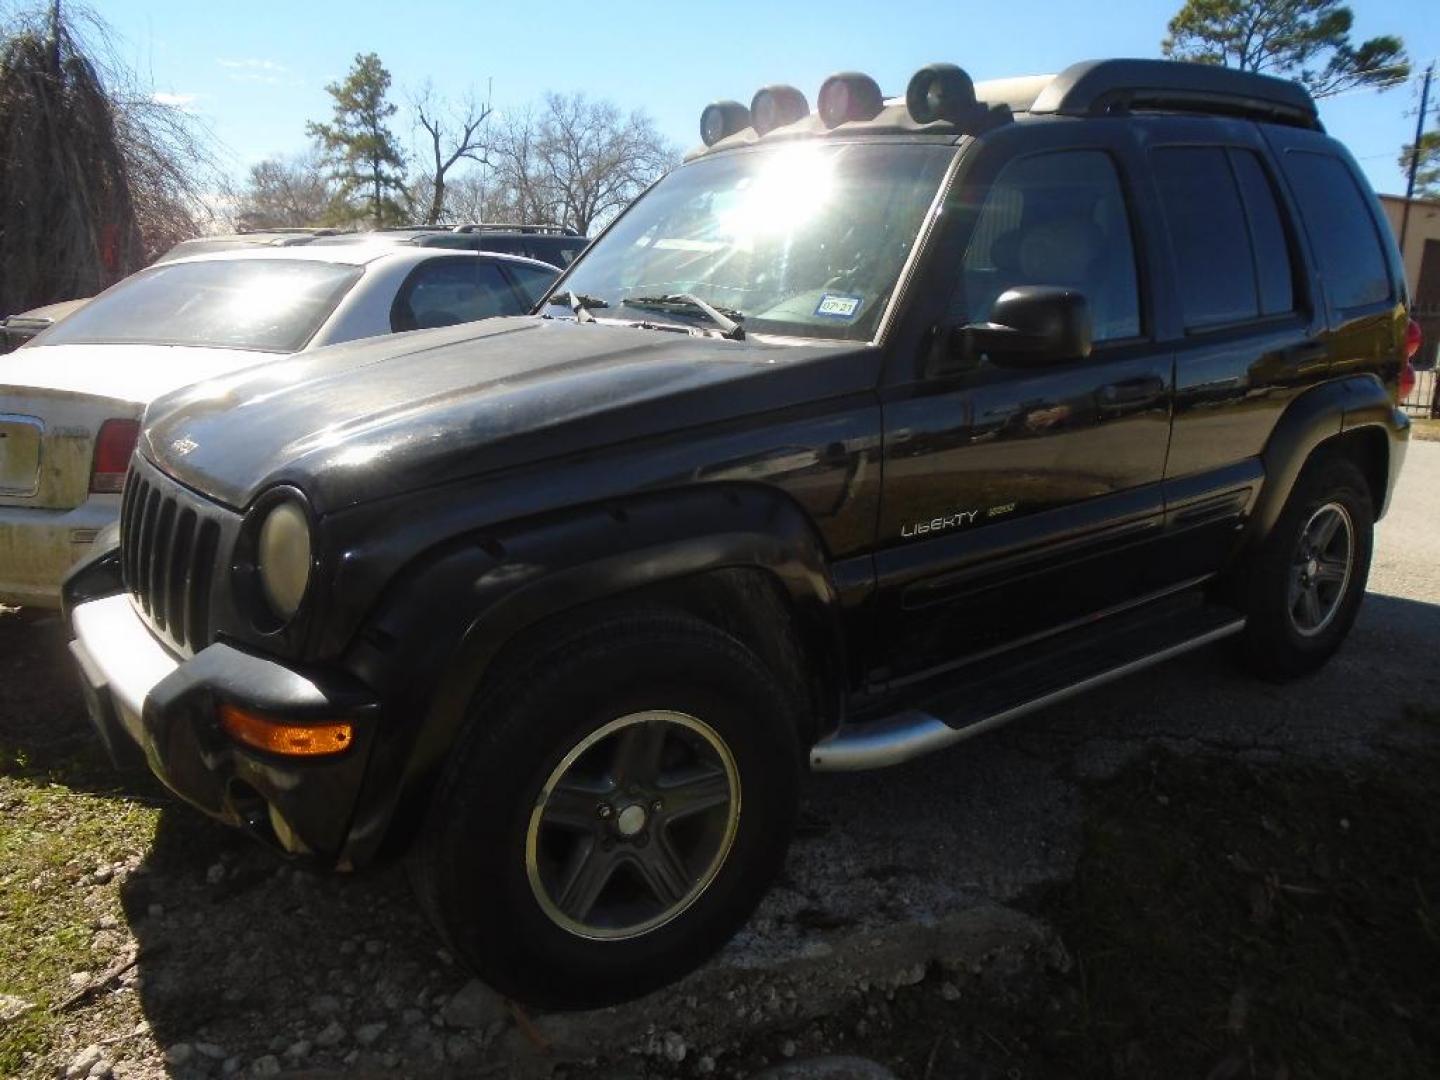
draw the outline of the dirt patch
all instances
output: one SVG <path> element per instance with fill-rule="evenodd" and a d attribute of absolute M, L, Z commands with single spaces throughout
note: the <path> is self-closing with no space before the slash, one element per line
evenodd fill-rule
<path fill-rule="evenodd" d="M 742 1042 L 711 1065 L 737 1076 L 799 1053 L 865 1053 L 906 1078 L 956 1077 L 1234 1078 L 1440 1076 L 1440 816 L 1433 791 L 1440 749 L 1350 768 L 1246 764 L 1231 756 L 1182 757 L 1158 752 L 1086 792 L 1083 848 L 1075 880 L 1034 893 L 1027 907 L 1059 930 L 1070 962 L 1003 974 L 932 967 L 913 986 L 870 988 L 830 1018 Z M 1435 712 L 1413 708 L 1404 723 L 1435 726 Z M 705 1075 L 699 1064 L 647 1075 Z M 638 1075 L 598 1069 L 585 1077 Z"/>

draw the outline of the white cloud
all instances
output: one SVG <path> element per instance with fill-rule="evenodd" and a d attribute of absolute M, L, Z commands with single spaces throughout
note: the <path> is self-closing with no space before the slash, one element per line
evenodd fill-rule
<path fill-rule="evenodd" d="M 260 58 L 220 58 L 216 60 L 220 67 L 227 69 L 227 77 L 233 81 L 278 85 L 285 81 L 282 77 L 288 71 L 285 66 L 272 60 Z"/>
<path fill-rule="evenodd" d="M 191 107 L 199 96 L 193 93 L 174 93 L 156 92 L 151 95 L 152 101 L 159 105 L 175 107 L 185 111 L 193 111 Z"/>

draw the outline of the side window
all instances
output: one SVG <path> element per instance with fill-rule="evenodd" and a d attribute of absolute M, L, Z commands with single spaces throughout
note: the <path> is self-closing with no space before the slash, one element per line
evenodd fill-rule
<path fill-rule="evenodd" d="M 1260 312 L 1255 262 L 1250 243 L 1247 219 L 1225 150 L 1213 147 L 1186 147 L 1155 150 L 1150 158 L 1176 260 L 1177 280 L 1185 326 L 1191 330 L 1239 322 L 1258 317 Z"/>
<path fill-rule="evenodd" d="M 1385 254 L 1365 197 L 1345 162 L 1331 155 L 1306 151 L 1289 151 L 1283 156 L 1285 172 L 1293 190 L 1332 306 L 1342 310 L 1387 301 L 1393 296 Z"/>
<path fill-rule="evenodd" d="M 1274 189 L 1259 158 L 1252 151 L 1231 149 L 1230 157 L 1246 211 L 1258 280 L 1260 314 L 1266 316 L 1287 313 L 1296 308 L 1293 271 L 1294 264 Z"/>
<path fill-rule="evenodd" d="M 507 264 L 507 268 L 529 305 L 533 306 L 548 289 L 558 275 L 553 269 L 549 271 L 522 263 Z"/>
<path fill-rule="evenodd" d="M 990 187 L 962 262 L 960 286 L 951 304 L 951 315 L 959 322 L 985 322 L 996 297 L 1018 285 L 1051 285 L 1075 288 L 1086 296 L 1092 316 L 1095 342 L 1137 337 L 1141 331 L 1136 265 L 1127 209 L 1115 166 L 1106 153 L 1086 150 L 1045 153 L 1018 159 L 1005 166 Z"/>
<path fill-rule="evenodd" d="M 451 326 L 497 315 L 521 313 L 520 301 L 497 266 L 477 258 L 437 258 L 421 265 L 403 285 L 392 309 L 392 328 L 397 331 Z"/>

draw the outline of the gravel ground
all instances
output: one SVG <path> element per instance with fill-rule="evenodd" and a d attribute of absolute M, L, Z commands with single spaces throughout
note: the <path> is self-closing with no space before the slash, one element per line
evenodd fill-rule
<path fill-rule="evenodd" d="M 1237 674 L 1218 649 L 1197 653 L 929 759 L 875 774 L 816 776 L 809 782 L 805 819 L 784 877 L 745 932 L 709 966 L 677 986 L 629 1006 L 588 1014 L 526 1017 L 473 986 L 434 941 L 395 868 L 345 879 L 295 869 L 169 799 L 144 777 L 116 779 L 86 761 L 83 709 L 72 684 L 58 619 L 25 613 L 0 617 L 0 815 L 38 806 L 36 843 L 65 847 L 68 806 L 103 823 L 136 812 L 136 824 L 101 852 L 75 850 L 29 882 L 0 867 L 0 891 L 63 886 L 70 925 L 84 927 L 84 968 L 48 971 L 50 1003 L 95 988 L 62 1012 L 17 1068 L 22 1075 L 49 1076 L 83 1065 L 83 1074 L 127 1077 L 269 1075 L 290 1070 L 413 1075 L 750 1075 L 755 1062 L 829 1051 L 823 1017 L 926 979 L 959 994 L 1067 960 L 1051 928 L 1025 910 L 1024 897 L 1072 874 L 1079 849 L 1082 789 L 1156 749 L 1232 754 L 1259 763 L 1304 759 L 1340 764 L 1364 760 L 1405 738 L 1405 709 L 1435 697 L 1440 672 L 1425 663 L 1440 631 L 1440 443 L 1413 444 L 1391 516 L 1380 526 L 1370 595 L 1346 650 L 1317 677 L 1279 688 Z M 26 1003 L 12 1004 L 0 956 L 0 1026 Z"/>

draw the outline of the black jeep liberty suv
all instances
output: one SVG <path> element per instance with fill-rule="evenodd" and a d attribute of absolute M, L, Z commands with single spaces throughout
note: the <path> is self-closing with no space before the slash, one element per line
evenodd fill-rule
<path fill-rule="evenodd" d="M 703 146 L 607 227 L 532 315 L 344 345 L 184 390 L 152 405 L 127 483 L 117 547 L 78 570 L 66 585 L 74 648 L 100 735 L 116 755 L 137 752 L 183 799 L 285 851 L 342 870 L 407 852 L 420 899 L 453 949 L 504 994 L 552 1007 L 588 1006 L 642 994 L 698 965 L 743 923 L 783 863 L 803 770 L 868 770 L 941 748 L 1090 687 L 1225 637 L 1262 676 L 1291 678 L 1324 663 L 1349 631 L 1365 589 L 1375 520 L 1384 512 L 1409 436 L 1396 402 L 1414 343 L 1399 260 L 1368 185 L 1298 85 L 1217 68 L 1120 59 L 1078 64 L 1055 76 L 975 83 L 953 65 L 926 67 L 891 101 L 863 74 L 828 79 L 813 114 L 800 91 L 782 85 L 704 110 Z"/>

